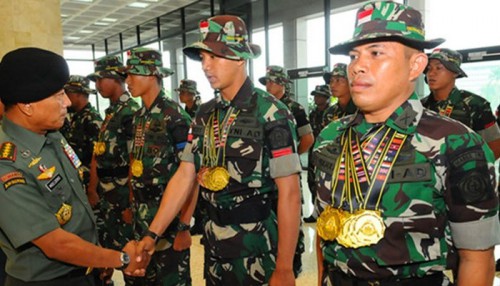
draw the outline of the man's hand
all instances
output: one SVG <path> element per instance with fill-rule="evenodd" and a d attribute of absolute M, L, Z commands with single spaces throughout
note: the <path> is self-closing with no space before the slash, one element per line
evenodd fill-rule
<path fill-rule="evenodd" d="M 176 251 L 181 251 L 187 249 L 191 246 L 192 242 L 192 240 L 189 229 L 185 231 L 181 231 L 177 232 L 173 245 L 173 249 Z"/>
<path fill-rule="evenodd" d="M 294 286 L 295 284 L 295 277 L 292 269 L 280 269 L 278 266 L 273 273 L 270 279 L 269 284 L 271 286 Z"/>
<path fill-rule="evenodd" d="M 128 254 L 130 258 L 130 262 L 127 268 L 123 271 L 125 275 L 134 276 L 144 276 L 151 257 L 148 253 L 143 251 L 139 251 L 138 246 L 138 241 L 129 241 L 125 247 L 121 250 Z"/>

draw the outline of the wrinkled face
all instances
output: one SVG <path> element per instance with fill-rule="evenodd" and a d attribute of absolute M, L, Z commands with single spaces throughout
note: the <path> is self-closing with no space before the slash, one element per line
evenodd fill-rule
<path fill-rule="evenodd" d="M 446 87 L 453 83 L 454 86 L 455 79 L 457 75 L 453 72 L 449 70 L 437 59 L 430 59 L 427 69 L 426 75 L 428 84 L 431 91 L 434 90 L 438 90 Z"/>
<path fill-rule="evenodd" d="M 381 113 L 388 109 L 394 109 L 394 105 L 400 103 L 409 97 L 414 87 L 411 82 L 416 78 L 410 70 L 411 68 L 410 63 L 409 48 L 397 42 L 384 41 L 364 44 L 354 47 L 349 53 L 351 61 L 348 67 L 348 76 L 351 96 L 356 106 L 365 113 Z"/>
<path fill-rule="evenodd" d="M 151 88 L 151 87 L 156 85 L 156 77 L 154 76 L 148 76 L 132 74 L 128 74 L 128 75 L 125 82 L 126 82 L 129 91 L 133 97 L 140 97 L 146 94 Z"/>
<path fill-rule="evenodd" d="M 44 133 L 49 130 L 56 130 L 62 127 L 65 118 L 67 113 L 67 109 L 71 104 L 71 103 L 68 97 L 65 93 L 63 89 L 46 98 L 42 100 L 35 102 L 29 104 L 31 113 L 31 123 L 34 131 L 38 133 Z"/>
<path fill-rule="evenodd" d="M 285 91 L 285 86 L 278 84 L 273 81 L 269 80 L 266 80 L 266 90 L 271 94 L 276 97 L 281 98 Z"/>
<path fill-rule="evenodd" d="M 194 95 L 188 91 L 182 90 L 181 92 L 180 90 L 179 96 L 180 102 L 186 104 L 184 103 L 190 102 L 194 100 Z"/>
<path fill-rule="evenodd" d="M 347 78 L 338 76 L 332 76 L 330 80 L 329 85 L 333 96 L 339 98 L 350 98 L 350 94 L 349 85 Z"/>
<path fill-rule="evenodd" d="M 119 84 L 115 79 L 111 78 L 97 78 L 96 81 L 96 88 L 101 96 L 105 98 L 107 98 L 111 97 Z"/>
<path fill-rule="evenodd" d="M 234 84 L 233 80 L 236 74 L 240 72 L 240 68 L 244 61 L 230 60 L 222 57 L 218 57 L 213 54 L 202 50 L 200 52 L 200 56 L 203 70 L 210 84 L 213 89 L 218 89 L 222 91 L 225 89 L 230 88 Z"/>

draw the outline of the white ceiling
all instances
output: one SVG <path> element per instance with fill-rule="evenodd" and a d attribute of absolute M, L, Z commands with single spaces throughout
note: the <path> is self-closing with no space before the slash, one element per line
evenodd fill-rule
<path fill-rule="evenodd" d="M 123 42 L 127 42 L 127 37 L 136 40 L 135 27 L 152 20 L 154 21 L 148 25 L 141 26 L 141 43 L 147 36 L 156 37 L 157 32 L 154 20 L 160 16 L 199 1 L 195 0 L 61 0 L 61 15 L 64 39 L 64 49 L 89 49 L 89 45 L 96 44 L 96 50 L 104 48 L 104 39 L 112 37 L 110 42 L 119 43 L 117 35 L 122 32 Z M 186 17 L 194 13 L 199 14 L 210 15 L 210 1 L 200 1 L 200 3 L 193 6 L 198 10 L 186 10 Z M 180 29 L 180 13 L 175 13 L 171 15 L 173 24 L 171 28 Z M 127 6 L 134 2 L 138 2 L 149 4 L 147 8 L 136 8 Z"/>

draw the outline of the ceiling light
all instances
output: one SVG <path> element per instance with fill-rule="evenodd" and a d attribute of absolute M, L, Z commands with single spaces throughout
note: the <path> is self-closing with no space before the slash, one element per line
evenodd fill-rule
<path fill-rule="evenodd" d="M 61 18 L 66 18 L 70 16 L 66 14 L 61 14 Z"/>
<path fill-rule="evenodd" d="M 94 25 L 101 26 L 107 26 L 111 23 L 103 22 L 94 22 Z"/>
<path fill-rule="evenodd" d="M 91 3 L 94 1 L 92 0 L 74 0 L 72 1 L 79 2 Z"/>
<path fill-rule="evenodd" d="M 158 2 L 158 0 L 144 0 L 142 1 L 149 2 Z"/>
<path fill-rule="evenodd" d="M 127 6 L 135 8 L 145 8 L 149 6 L 150 4 L 148 3 L 138 2 L 134 2 L 127 5 Z"/>
<path fill-rule="evenodd" d="M 72 36 L 69 36 L 65 37 L 65 39 L 70 40 L 78 40 L 81 38 L 79 37 Z"/>
<path fill-rule="evenodd" d="M 108 22 L 115 22 L 118 20 L 115 18 L 102 18 L 101 21 Z"/>
<path fill-rule="evenodd" d="M 80 30 L 79 33 L 86 34 L 90 34 L 94 32 L 95 31 L 87 30 Z"/>

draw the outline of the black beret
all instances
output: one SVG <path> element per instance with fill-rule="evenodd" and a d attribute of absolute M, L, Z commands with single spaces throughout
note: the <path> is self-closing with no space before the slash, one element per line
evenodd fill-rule
<path fill-rule="evenodd" d="M 5 55 L 0 63 L 0 98 L 5 105 L 17 103 L 29 103 L 39 101 L 48 97 L 62 89 L 64 85 L 69 79 L 69 69 L 65 59 L 61 56 L 50 51 L 37 48 L 20 48 L 10 52 Z"/>

